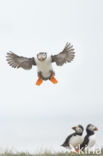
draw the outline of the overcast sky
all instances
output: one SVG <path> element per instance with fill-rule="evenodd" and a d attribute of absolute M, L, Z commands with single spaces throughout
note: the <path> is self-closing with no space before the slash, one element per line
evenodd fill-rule
<path fill-rule="evenodd" d="M 66 136 L 72 132 L 71 127 L 81 123 L 85 128 L 88 123 L 92 123 L 100 129 L 96 134 L 97 141 L 97 145 L 102 145 L 103 135 L 103 1 L 101 0 L 23 0 L 0 0 L 0 72 L 1 70 L 0 79 L 0 95 L 1 93 L 0 102 L 0 149 L 15 148 L 18 150 L 31 151 L 35 152 L 45 149 L 61 149 L 59 146 L 64 140 Z M 37 53 L 41 51 L 47 51 L 49 55 L 59 53 L 64 47 L 67 41 L 72 43 L 75 49 L 76 55 L 74 61 L 61 67 L 57 67 L 54 63 L 53 67 L 56 73 L 56 78 L 59 83 L 55 85 L 48 81 L 44 82 L 39 88 L 35 84 L 37 77 L 36 67 L 29 71 L 27 71 L 20 69 L 15 70 L 8 65 L 5 58 L 7 52 L 10 50 L 19 55 L 22 55 L 28 57 L 36 56 Z"/>

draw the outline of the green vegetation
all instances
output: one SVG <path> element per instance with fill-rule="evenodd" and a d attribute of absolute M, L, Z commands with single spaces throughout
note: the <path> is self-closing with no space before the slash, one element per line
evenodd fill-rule
<path fill-rule="evenodd" d="M 82 155 L 82 156 L 96 156 L 96 154 L 88 154 L 88 155 L 85 155 L 85 154 L 74 154 L 72 153 L 72 154 L 69 154 L 69 153 L 56 153 L 56 154 L 44 153 L 44 154 L 29 154 L 29 153 L 16 153 L 16 154 L 13 154 L 13 153 L 6 153 L 6 152 L 2 154 L 0 154 L 0 156 L 68 156 L 71 155 L 71 156 L 81 156 Z M 102 154 L 100 155 L 99 156 L 103 156 Z M 98 156 L 98 155 L 97 156 Z"/>

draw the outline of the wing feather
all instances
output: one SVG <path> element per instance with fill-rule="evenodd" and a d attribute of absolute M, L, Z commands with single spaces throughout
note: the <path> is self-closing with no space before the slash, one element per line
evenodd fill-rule
<path fill-rule="evenodd" d="M 8 64 L 12 67 L 15 68 L 22 68 L 26 70 L 27 70 L 31 69 L 33 65 L 36 65 L 35 61 L 33 57 L 32 58 L 28 58 L 21 56 L 19 56 L 12 52 L 7 53 L 7 56 L 6 56 Z"/>
<path fill-rule="evenodd" d="M 59 66 L 61 66 L 65 63 L 70 62 L 74 59 L 75 54 L 73 46 L 69 43 L 66 43 L 65 47 L 64 47 L 63 51 L 56 55 L 52 55 L 51 58 L 52 58 L 52 62 L 57 62 L 55 63 Z"/>
<path fill-rule="evenodd" d="M 75 135 L 75 133 L 73 133 L 67 137 L 64 142 L 61 146 L 65 147 L 70 146 L 70 140 L 73 135 Z"/>
<path fill-rule="evenodd" d="M 80 149 L 82 150 L 86 149 L 85 148 L 88 144 L 89 140 L 87 135 L 86 135 L 83 142 L 80 146 Z"/>

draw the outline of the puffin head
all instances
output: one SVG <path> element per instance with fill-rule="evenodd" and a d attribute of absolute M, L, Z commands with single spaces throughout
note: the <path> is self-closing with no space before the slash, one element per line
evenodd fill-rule
<path fill-rule="evenodd" d="M 88 124 L 86 128 L 87 133 L 93 133 L 94 135 L 94 131 L 97 131 L 99 129 L 97 127 L 91 124 Z"/>
<path fill-rule="evenodd" d="M 84 130 L 83 126 L 81 125 L 76 126 L 72 127 L 72 128 L 77 134 L 82 135 Z"/>
<path fill-rule="evenodd" d="M 45 52 L 41 52 L 37 54 L 37 58 L 39 61 L 43 61 L 46 60 L 47 56 L 47 53 Z"/>

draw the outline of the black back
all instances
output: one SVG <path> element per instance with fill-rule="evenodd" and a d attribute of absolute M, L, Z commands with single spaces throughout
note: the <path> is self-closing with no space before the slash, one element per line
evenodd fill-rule
<path fill-rule="evenodd" d="M 84 150 L 86 146 L 87 148 L 89 141 L 89 137 L 92 135 L 94 135 L 94 132 L 87 129 L 86 128 L 87 134 L 84 139 L 83 143 L 80 145 L 80 149 Z"/>
<path fill-rule="evenodd" d="M 89 141 L 89 137 L 90 136 L 86 135 L 83 142 L 80 146 L 80 149 L 84 150 L 87 145 L 88 145 Z"/>
<path fill-rule="evenodd" d="M 69 135 L 61 146 L 65 147 L 69 146 L 69 143 L 72 136 L 76 136 L 78 134 L 75 133 L 71 133 L 73 134 Z"/>

